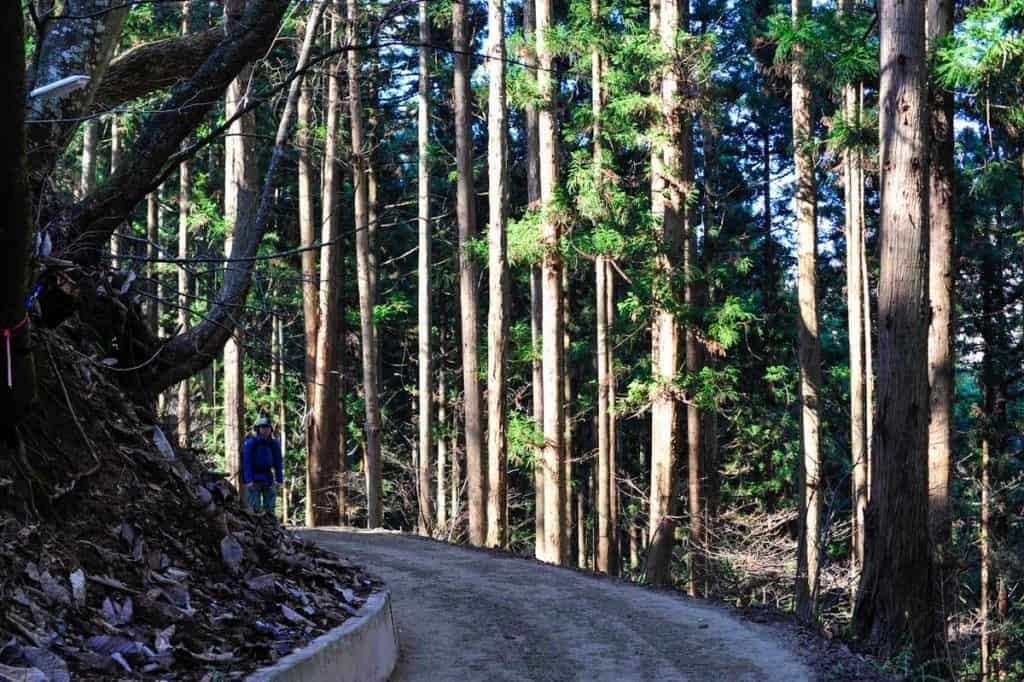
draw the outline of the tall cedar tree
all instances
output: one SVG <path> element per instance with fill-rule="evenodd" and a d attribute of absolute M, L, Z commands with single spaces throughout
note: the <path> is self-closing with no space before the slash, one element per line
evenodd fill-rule
<path fill-rule="evenodd" d="M 256 210 L 257 194 L 257 173 L 255 151 L 256 120 L 254 111 L 240 116 L 231 124 L 225 142 L 224 214 L 227 224 L 225 254 L 231 257 L 236 228 L 251 223 Z M 245 422 L 244 349 L 245 339 L 244 330 L 238 328 L 224 346 L 224 447 L 228 474 L 239 490 L 243 488 L 241 484 L 241 453 Z M 247 65 L 229 85 L 225 102 L 226 115 L 231 118 L 247 103 L 252 67 Z M 241 19 L 247 0 L 228 0 L 224 4 L 225 28 L 228 32 Z M 225 266 L 230 269 L 234 265 L 229 261 Z"/>
<path fill-rule="evenodd" d="M 928 170 L 927 65 L 924 4 L 885 0 L 880 1 L 881 76 L 879 96 L 882 184 L 881 189 L 879 311 L 878 407 L 863 572 L 852 620 L 856 635 L 886 656 L 897 652 L 908 638 L 918 661 L 933 659 L 940 634 L 934 608 L 934 570 L 928 528 L 928 401 L 927 345 L 929 312 L 928 287 Z"/>
<path fill-rule="evenodd" d="M 952 545 L 952 510 L 951 506 L 954 384 L 953 334 L 954 330 L 954 225 L 953 221 L 954 161 L 954 95 L 933 82 L 930 87 L 930 148 L 932 153 L 929 178 L 929 295 L 931 312 L 928 339 L 928 371 L 930 395 L 930 416 L 928 440 L 929 516 L 932 541 L 936 550 L 937 572 L 940 583 L 941 613 L 946 616 L 954 607 L 950 582 L 954 573 Z M 954 0 L 928 0 L 926 23 L 929 52 L 954 29 Z"/>
<path fill-rule="evenodd" d="M 372 262 L 370 224 L 371 220 L 370 207 L 369 143 L 365 131 L 364 113 L 361 95 L 360 59 L 358 50 L 352 49 L 347 52 L 354 200 L 354 220 L 356 235 L 357 275 L 361 329 L 362 369 L 365 410 L 365 469 L 368 528 L 379 528 L 383 522 L 383 490 L 381 448 L 381 420 L 379 390 L 379 368 L 374 317 L 375 293 L 375 269 Z M 359 35 L 360 17 L 359 0 L 347 0 L 348 45 L 356 45 Z"/>
<path fill-rule="evenodd" d="M 676 461 L 680 438 L 675 380 L 679 367 L 679 325 L 675 311 L 675 273 L 680 266 L 686 207 L 681 182 L 692 144 L 692 131 L 684 129 L 684 114 L 680 103 L 676 55 L 676 35 L 688 20 L 688 0 L 661 0 L 659 32 L 661 47 L 669 60 L 660 78 L 665 144 L 652 146 L 652 168 L 656 167 L 660 177 L 657 189 L 652 189 L 652 206 L 657 212 L 653 215 L 660 232 L 656 236 L 656 308 L 652 325 L 652 336 L 654 393 L 651 414 L 651 473 L 649 529 L 650 545 L 646 570 L 647 581 L 658 586 L 671 585 L 670 569 L 676 522 Z M 653 161 L 660 154 L 660 164 Z"/>
<path fill-rule="evenodd" d="M 563 483 L 565 451 L 564 446 L 565 437 L 563 339 L 563 304 L 561 234 L 556 193 L 558 182 L 557 92 L 549 34 L 552 27 L 553 8 L 550 0 L 536 0 L 536 37 L 538 69 L 537 79 L 540 102 L 538 133 L 542 223 L 541 234 L 543 249 L 542 274 L 542 353 L 544 408 L 543 431 L 545 444 L 544 451 L 544 527 L 545 539 L 544 560 L 554 564 L 568 562 L 568 549 L 566 545 L 565 490 Z"/>
<path fill-rule="evenodd" d="M 308 457 L 308 503 L 312 513 L 311 526 L 336 525 L 339 521 L 339 511 L 344 496 L 339 491 L 340 454 L 338 450 L 339 438 L 339 332 L 341 320 L 341 276 L 344 250 L 338 239 L 341 234 L 342 218 L 340 197 L 342 182 L 339 160 L 341 127 L 340 109 L 343 65 L 340 57 L 330 65 L 328 75 L 322 191 L 322 206 L 318 312 L 316 318 L 315 354 Z M 331 45 L 340 45 L 341 19 L 336 10 L 332 15 Z"/>
<path fill-rule="evenodd" d="M 429 59 L 430 26 L 426 0 L 418 2 L 418 17 L 420 44 L 418 56 L 418 119 L 417 138 L 418 160 L 417 171 L 418 219 L 418 399 L 418 436 L 419 440 L 418 485 L 418 513 L 417 530 L 422 535 L 431 535 L 435 521 L 431 490 L 431 469 L 433 417 L 433 401 L 431 349 L 431 284 L 430 279 L 431 257 L 430 192 L 429 149 L 430 131 L 429 105 L 430 87 Z M 438 494 L 439 509 L 443 507 L 443 495 Z"/>
<path fill-rule="evenodd" d="M 818 333 L 817 286 L 817 201 L 813 140 L 813 98 L 809 77 L 802 62 L 804 50 L 798 43 L 794 50 L 792 67 L 792 115 L 796 195 L 798 268 L 800 392 L 801 400 L 801 478 L 800 517 L 796 591 L 798 616 L 805 621 L 813 620 L 816 610 L 822 487 L 819 436 L 821 377 L 821 351 Z M 810 16 L 811 0 L 792 0 L 792 17 L 794 24 Z"/>
<path fill-rule="evenodd" d="M 473 545 L 484 546 L 487 538 L 487 468 L 483 450 L 483 422 L 478 353 L 479 339 L 478 267 L 470 251 L 472 241 L 477 235 L 474 184 L 471 75 L 470 56 L 472 38 L 470 34 L 468 0 L 456 0 L 452 5 L 454 60 L 454 90 L 457 181 L 457 216 L 459 236 L 460 303 L 462 344 L 462 367 L 464 398 L 466 467 L 468 471 L 469 539 Z"/>
<path fill-rule="evenodd" d="M 506 353 L 508 329 L 509 267 L 507 256 L 508 155 L 505 62 L 505 41 L 504 0 L 488 0 L 488 40 L 487 63 L 489 85 L 488 130 L 489 221 L 488 238 L 489 311 L 488 320 L 488 473 L 487 545 L 494 547 L 504 547 L 508 544 L 507 481 L 508 419 L 506 389 Z"/>

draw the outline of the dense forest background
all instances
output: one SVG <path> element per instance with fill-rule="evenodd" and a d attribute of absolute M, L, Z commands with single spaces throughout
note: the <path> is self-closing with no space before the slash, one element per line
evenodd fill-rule
<path fill-rule="evenodd" d="M 288 524 L 381 526 L 493 546 L 730 601 L 789 609 L 831 635 L 877 643 L 893 671 L 1024 679 L 1024 528 L 1021 523 L 1024 432 L 1024 107 L 1024 4 L 1017 0 L 933 1 L 917 11 L 926 100 L 918 145 L 931 156 L 931 257 L 945 243 L 948 266 L 931 280 L 931 341 L 878 359 L 896 322 L 878 312 L 886 241 L 881 236 L 883 188 L 879 130 L 885 118 L 887 3 L 700 0 L 565 0 L 555 1 L 291 3 L 269 50 L 252 55 L 227 98 L 200 117 L 175 159 L 165 159 L 146 201 L 133 204 L 96 259 L 155 339 L 170 339 L 217 316 L 225 282 L 251 270 L 251 287 L 225 327 L 233 338 L 176 387 L 148 392 L 152 359 L 114 334 L 97 333 L 97 358 L 147 402 L 180 446 L 204 449 L 214 464 L 236 476 L 241 438 L 260 414 L 272 415 L 285 448 L 286 480 L 278 510 Z M 118 186 L 118 170 L 187 75 L 163 74 L 159 63 L 189 58 L 198 65 L 246 3 L 187 1 L 129 2 L 108 72 L 164 40 L 171 46 L 134 77 L 164 80 L 147 89 L 94 93 L 45 181 L 47 201 L 33 208 L 36 224 Z M 881 382 L 882 371 L 931 359 L 931 402 L 914 393 L 908 430 L 931 414 L 929 442 L 902 455 L 932 469 L 930 546 L 936 572 L 902 578 L 935 586 L 942 637 L 923 645 L 915 623 L 900 637 L 879 636 L 854 609 L 868 545 L 911 516 L 870 513 L 881 472 L 872 470 L 876 449 L 891 447 L 873 431 L 915 387 Z M 32 62 L 47 27 L 75 21 L 68 2 L 24 2 L 27 60 Z M 228 257 L 237 225 L 266 218 L 265 231 L 251 255 Z M 287 106 L 296 106 L 294 136 L 278 130 Z M 305 34 L 311 39 L 308 66 L 294 72 Z M 936 196 L 951 218 L 943 241 Z M 953 400 L 936 407 L 944 375 Z M 945 334 L 951 348 L 936 357 L 933 340 Z M 273 163 L 279 180 L 263 187 Z"/>

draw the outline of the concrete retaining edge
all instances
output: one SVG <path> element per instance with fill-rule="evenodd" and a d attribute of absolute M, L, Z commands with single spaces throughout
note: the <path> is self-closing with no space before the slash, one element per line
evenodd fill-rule
<path fill-rule="evenodd" d="M 392 614 L 390 595 L 385 591 L 371 595 L 357 615 L 338 627 L 322 635 L 306 646 L 284 657 L 274 665 L 257 671 L 246 678 L 247 682 L 268 682 L 272 680 L 280 682 L 382 682 L 389 678 L 396 665 L 399 651 L 397 635 Z"/>

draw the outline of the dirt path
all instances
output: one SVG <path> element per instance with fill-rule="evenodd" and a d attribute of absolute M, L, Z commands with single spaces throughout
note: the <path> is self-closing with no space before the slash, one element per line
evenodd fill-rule
<path fill-rule="evenodd" d="M 810 679 L 810 671 L 765 627 L 743 621 L 721 608 L 530 561 L 393 534 L 350 531 L 318 531 L 305 534 L 330 549 L 336 550 L 384 579 L 390 588 L 403 652 L 393 680 L 659 680 L 776 680 L 788 682 Z"/>

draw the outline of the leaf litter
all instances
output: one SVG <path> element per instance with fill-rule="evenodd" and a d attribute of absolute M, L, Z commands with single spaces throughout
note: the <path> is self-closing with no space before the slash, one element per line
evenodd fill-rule
<path fill-rule="evenodd" d="M 17 443 L 0 449 L 12 463 L 6 473 L 12 484 L 0 486 L 0 681 L 62 682 L 72 679 L 236 679 L 274 662 L 349 618 L 381 584 L 352 563 L 282 528 L 276 520 L 241 509 L 236 491 L 221 474 L 207 469 L 202 452 L 175 448 L 155 426 L 152 414 L 126 397 L 125 389 L 103 370 L 106 353 L 85 326 L 66 324 L 56 330 L 34 330 L 43 343 L 39 348 L 40 399 L 18 431 Z"/>

